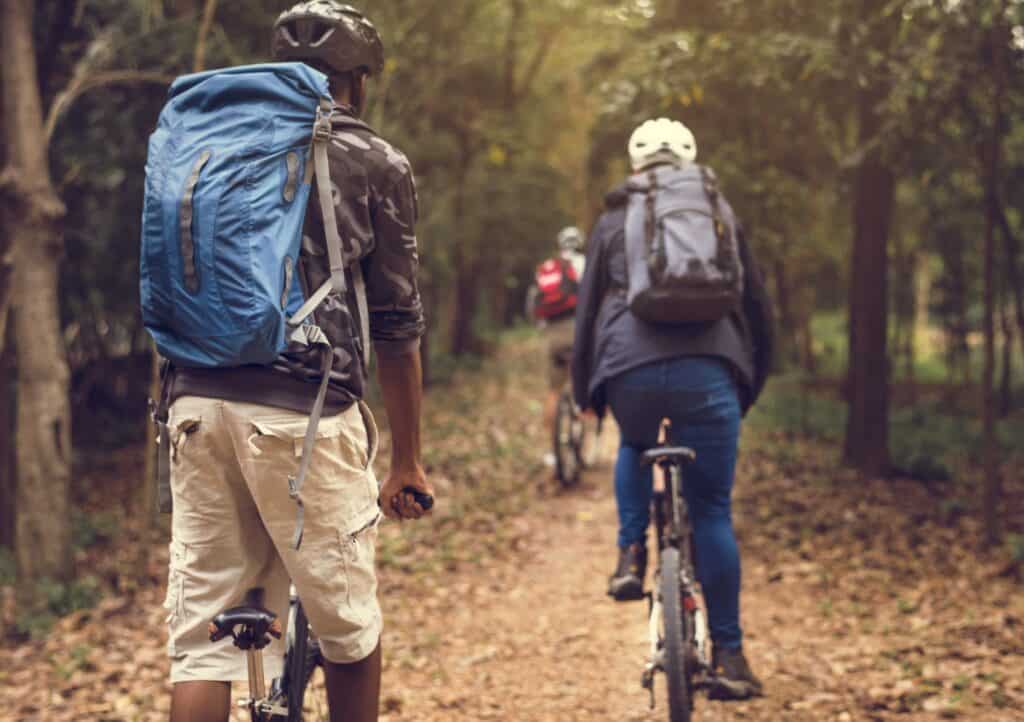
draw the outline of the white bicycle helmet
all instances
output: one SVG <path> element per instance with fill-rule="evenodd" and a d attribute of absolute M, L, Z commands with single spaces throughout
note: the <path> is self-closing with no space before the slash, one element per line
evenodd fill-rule
<path fill-rule="evenodd" d="M 694 162 L 697 156 L 697 148 L 694 135 L 683 123 L 666 118 L 660 118 L 646 121 L 634 131 L 629 141 L 628 148 L 633 171 L 638 172 L 650 166 L 660 163 L 669 163 L 683 165 Z"/>
<path fill-rule="evenodd" d="M 584 245 L 584 238 L 580 229 L 574 226 L 569 226 L 560 231 L 557 237 L 557 244 L 560 250 L 565 251 L 580 251 Z"/>

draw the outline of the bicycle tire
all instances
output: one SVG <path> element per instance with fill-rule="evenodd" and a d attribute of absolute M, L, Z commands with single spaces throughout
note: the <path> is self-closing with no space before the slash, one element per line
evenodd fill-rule
<path fill-rule="evenodd" d="M 579 480 L 580 472 L 580 465 L 578 442 L 573 428 L 576 424 L 573 402 L 567 393 L 562 393 L 559 398 L 556 408 L 553 430 L 552 442 L 555 459 L 555 468 L 556 476 L 562 485 L 567 488 L 575 486 Z"/>
<path fill-rule="evenodd" d="M 667 682 L 670 722 L 690 722 L 692 710 L 690 682 L 689 677 L 690 671 L 687 662 L 686 646 L 688 641 L 686 624 L 682 602 L 679 550 L 673 547 L 667 547 L 661 552 L 659 590 L 663 608 L 663 632 L 664 670 Z"/>
<path fill-rule="evenodd" d="M 306 692 L 313 673 L 321 663 L 321 656 L 317 643 L 310 639 L 308 621 L 302 605 L 298 601 L 296 608 L 294 631 L 294 640 L 291 647 L 285 652 L 284 685 L 288 708 L 287 722 L 303 722 L 303 711 Z M 283 717 L 274 718 L 283 722 Z"/>

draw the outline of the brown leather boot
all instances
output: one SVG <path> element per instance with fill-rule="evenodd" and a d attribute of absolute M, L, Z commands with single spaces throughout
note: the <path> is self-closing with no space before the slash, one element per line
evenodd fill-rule
<path fill-rule="evenodd" d="M 636 601 L 644 598 L 643 588 L 647 562 L 647 550 L 643 544 L 636 543 L 624 549 L 620 548 L 619 561 L 616 569 L 609 579 L 608 594 L 617 601 Z"/>

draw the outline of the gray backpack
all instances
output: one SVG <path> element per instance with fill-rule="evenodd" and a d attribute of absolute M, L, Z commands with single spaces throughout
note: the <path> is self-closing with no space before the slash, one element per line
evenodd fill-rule
<path fill-rule="evenodd" d="M 717 321 L 738 308 L 742 300 L 744 275 L 736 239 L 736 223 L 731 207 L 721 195 L 713 171 L 702 166 L 691 164 L 682 168 L 664 165 L 633 176 L 628 185 L 630 197 L 625 228 L 625 242 L 628 282 L 627 300 L 630 310 L 640 319 L 654 323 L 675 324 Z"/>

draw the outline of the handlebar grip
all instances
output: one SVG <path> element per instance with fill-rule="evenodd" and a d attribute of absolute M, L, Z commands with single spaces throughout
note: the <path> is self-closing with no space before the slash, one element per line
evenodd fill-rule
<path fill-rule="evenodd" d="M 405 487 L 402 492 L 412 495 L 417 504 L 426 511 L 428 511 L 433 508 L 435 500 L 433 496 L 422 492 L 412 487 Z"/>
<path fill-rule="evenodd" d="M 230 635 L 230 630 L 225 630 L 218 627 L 215 623 L 211 622 L 208 627 L 209 638 L 211 642 L 217 642 L 225 638 Z"/>

